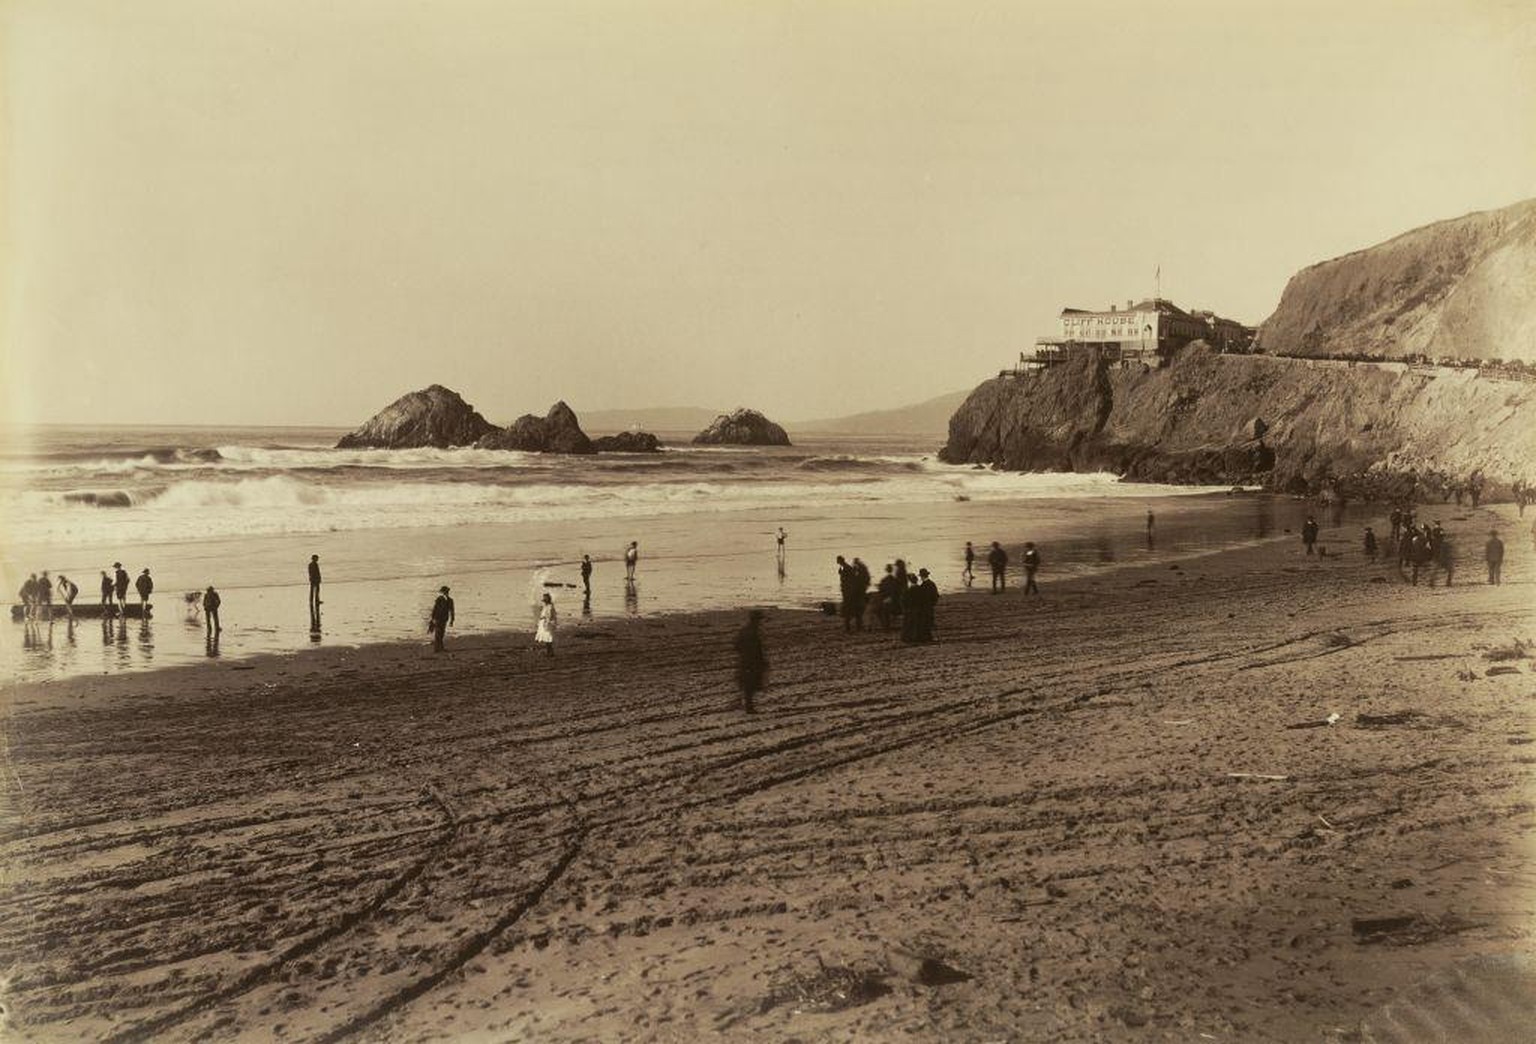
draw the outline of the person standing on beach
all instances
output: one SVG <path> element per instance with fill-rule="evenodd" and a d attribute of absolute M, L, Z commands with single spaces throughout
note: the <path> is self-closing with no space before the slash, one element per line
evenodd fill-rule
<path fill-rule="evenodd" d="M 454 602 L 449 595 L 450 588 L 444 584 L 440 589 L 431 611 L 429 622 L 429 630 L 433 635 L 434 653 L 443 652 L 446 628 L 454 622 L 455 616 Z"/>
<path fill-rule="evenodd" d="M 787 536 L 786 532 L 782 526 L 777 529 L 776 540 L 776 553 L 778 561 L 782 564 L 784 562 L 786 554 L 786 540 Z"/>
<path fill-rule="evenodd" d="M 1374 564 L 1376 560 L 1378 551 L 1378 544 L 1377 539 L 1371 527 L 1367 526 L 1364 532 L 1364 550 L 1369 562 Z"/>
<path fill-rule="evenodd" d="M 555 635 L 557 627 L 557 612 L 550 593 L 545 592 L 542 597 L 542 604 L 536 630 L 535 639 L 536 644 L 543 645 L 547 656 L 554 656 Z"/>
<path fill-rule="evenodd" d="M 37 614 L 40 619 L 52 621 L 51 609 L 53 586 L 53 582 L 45 569 L 36 583 L 34 594 Z"/>
<path fill-rule="evenodd" d="M 1454 557 L 1452 543 L 1448 536 L 1442 531 L 1432 540 L 1434 568 L 1431 575 L 1430 586 L 1435 586 L 1435 578 L 1442 569 L 1445 576 L 1445 587 L 1451 587 L 1454 565 Z"/>
<path fill-rule="evenodd" d="M 858 570 L 845 560 L 844 556 L 838 555 L 836 560 L 840 592 L 840 611 L 843 619 L 845 633 L 849 633 L 857 627 L 862 631 L 862 608 L 860 594 L 857 588 L 858 578 Z"/>
<path fill-rule="evenodd" d="M 1026 577 L 1024 592 L 1027 595 L 1032 593 L 1039 594 L 1039 589 L 1035 579 L 1036 574 L 1041 564 L 1041 558 L 1033 542 L 1026 542 L 1023 560 Z"/>
<path fill-rule="evenodd" d="M 61 573 L 57 581 L 57 586 L 60 597 L 66 609 L 67 618 L 73 622 L 73 603 L 78 593 L 78 586 Z"/>
<path fill-rule="evenodd" d="M 148 618 L 149 599 L 153 591 L 153 582 L 148 568 L 144 568 L 134 584 L 141 601 L 141 618 Z"/>
<path fill-rule="evenodd" d="M 635 579 L 635 575 L 638 559 L 638 541 L 631 541 L 625 552 L 626 581 L 632 584 Z"/>
<path fill-rule="evenodd" d="M 921 621 L 920 630 L 922 641 L 934 641 L 936 626 L 936 606 L 940 596 L 936 585 L 925 568 L 920 568 L 918 574 L 920 578 L 919 589 L 921 593 L 920 602 Z"/>
<path fill-rule="evenodd" d="M 120 562 L 114 562 L 115 573 L 114 592 L 120 615 L 126 615 L 126 598 L 130 582 L 129 575 Z"/>
<path fill-rule="evenodd" d="M 869 590 L 872 578 L 869 568 L 859 557 L 855 556 L 852 563 L 855 574 L 855 585 L 857 596 L 857 604 L 858 618 L 856 622 L 857 630 L 864 630 L 864 620 L 869 600 Z"/>
<path fill-rule="evenodd" d="M 1488 540 L 1485 545 L 1485 559 L 1488 570 L 1488 585 L 1500 585 L 1502 565 L 1504 554 L 1504 546 L 1496 530 L 1490 530 Z"/>
<path fill-rule="evenodd" d="M 100 604 L 104 607 L 111 607 L 113 600 L 114 584 L 112 576 L 107 571 L 102 571 L 101 575 L 100 590 Z M 107 614 L 103 613 L 104 619 Z"/>
<path fill-rule="evenodd" d="M 1148 510 L 1145 521 L 1146 533 L 1150 539 L 1153 534 L 1155 522 L 1155 516 L 1153 510 Z"/>
<path fill-rule="evenodd" d="M 1313 516 L 1309 515 L 1303 525 L 1301 534 L 1305 549 L 1306 555 L 1312 555 L 1316 552 L 1314 548 L 1318 535 L 1318 525 Z"/>
<path fill-rule="evenodd" d="M 591 591 L 591 579 L 593 568 L 592 562 L 588 554 L 583 554 L 580 569 L 580 573 L 584 594 L 584 599 L 590 599 Z"/>
<path fill-rule="evenodd" d="M 37 611 L 37 605 L 36 590 L 38 582 L 37 574 L 33 573 L 28 579 L 24 581 L 18 593 L 23 607 L 23 619 L 30 620 L 35 618 Z"/>
<path fill-rule="evenodd" d="M 1005 576 L 1008 557 L 998 541 L 993 541 L 988 556 L 988 560 L 991 573 L 991 593 L 996 594 L 1005 589 Z"/>
<path fill-rule="evenodd" d="M 318 618 L 322 602 L 320 596 L 322 577 L 318 554 L 313 554 L 308 564 L 309 594 L 309 608 L 312 619 Z"/>
<path fill-rule="evenodd" d="M 737 661 L 736 666 L 736 677 L 741 696 L 741 709 L 746 713 L 756 713 L 754 698 L 764 687 L 768 671 L 768 665 L 761 632 L 761 625 L 764 615 L 760 610 L 752 610 L 749 614 L 748 621 L 737 633 L 734 644 Z"/>
<path fill-rule="evenodd" d="M 210 584 L 204 593 L 202 600 L 202 607 L 204 611 L 207 633 L 210 638 L 217 636 L 222 630 L 219 613 L 221 603 L 221 599 L 214 586 Z"/>
<path fill-rule="evenodd" d="M 893 575 L 897 585 L 897 596 L 888 608 L 893 616 L 903 616 L 905 605 L 905 593 L 909 583 L 909 576 L 905 559 L 897 558 L 894 563 L 894 571 Z"/>
<path fill-rule="evenodd" d="M 901 641 L 908 643 L 922 642 L 923 626 L 923 609 L 922 605 L 923 593 L 919 586 L 919 576 L 909 575 L 908 582 L 901 595 L 902 612 Z"/>
<path fill-rule="evenodd" d="M 962 574 L 963 583 L 967 588 L 971 587 L 974 579 L 974 564 L 976 556 L 972 542 L 966 541 L 964 556 L 964 568 Z"/>

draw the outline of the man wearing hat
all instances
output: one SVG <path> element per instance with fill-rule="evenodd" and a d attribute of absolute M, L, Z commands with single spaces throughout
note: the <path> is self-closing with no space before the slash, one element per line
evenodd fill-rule
<path fill-rule="evenodd" d="M 446 627 L 454 622 L 454 603 L 449 594 L 450 589 L 447 585 L 440 587 L 440 592 L 432 608 L 429 629 L 433 635 L 434 652 L 443 652 Z"/>
<path fill-rule="evenodd" d="M 120 616 L 126 616 L 126 599 L 130 584 L 129 575 L 120 562 L 114 562 L 115 575 L 114 590 Z"/>

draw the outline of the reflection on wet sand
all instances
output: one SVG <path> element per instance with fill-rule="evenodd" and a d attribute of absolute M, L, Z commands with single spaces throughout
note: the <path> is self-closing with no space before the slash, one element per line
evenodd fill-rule
<path fill-rule="evenodd" d="M 626 614 L 632 616 L 639 616 L 639 603 L 637 586 L 632 579 L 627 579 L 625 583 L 624 604 Z"/>

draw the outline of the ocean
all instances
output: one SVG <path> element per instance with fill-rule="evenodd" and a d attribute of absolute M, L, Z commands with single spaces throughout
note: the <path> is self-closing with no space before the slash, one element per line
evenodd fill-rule
<path fill-rule="evenodd" d="M 804 609 L 838 596 L 834 555 L 861 556 L 875 574 L 896 557 L 931 569 L 942 590 L 959 591 L 962 548 L 969 539 L 983 556 L 991 540 L 1001 540 L 1017 561 L 1021 541 L 1035 540 L 1046 558 L 1041 580 L 1261 540 L 1298 525 L 1305 507 L 1274 498 L 1195 488 L 1126 484 L 1107 474 L 1017 474 L 938 462 L 936 438 L 805 436 L 792 447 L 693 447 L 684 433 L 663 433 L 665 452 L 574 457 L 466 449 L 332 450 L 342 429 L 95 427 L 0 428 L 1 580 L 14 595 L 31 572 L 65 573 L 80 586 L 79 602 L 97 602 L 100 574 L 119 560 L 135 578 L 147 566 L 156 582 L 152 620 L 29 627 L 13 622 L 0 645 L 0 671 L 24 679 L 144 669 L 308 647 L 425 637 L 426 616 L 439 584 L 453 587 L 458 633 L 506 631 L 530 637 L 538 595 L 553 591 L 567 632 L 589 620 L 752 605 Z M 222 594 L 224 634 L 214 648 L 184 597 L 213 583 Z M 325 578 L 320 628 L 308 618 L 306 566 L 319 553 Z M 631 539 L 640 544 L 638 581 L 624 585 L 622 551 Z M 590 601 L 580 598 L 578 564 L 584 552 L 596 562 Z M 784 568 L 778 566 L 773 534 L 781 525 L 788 533 Z M 1157 512 L 1156 543 L 1145 540 L 1146 511 Z"/>

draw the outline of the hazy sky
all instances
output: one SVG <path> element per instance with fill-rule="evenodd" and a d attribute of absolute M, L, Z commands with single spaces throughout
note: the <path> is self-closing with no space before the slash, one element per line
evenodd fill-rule
<path fill-rule="evenodd" d="M 0 228 L 0 364 L 13 420 L 130 423 L 358 423 L 402 392 L 438 381 L 458 390 L 498 424 L 565 397 L 577 410 L 655 405 L 755 406 L 785 421 L 891 406 L 976 384 L 1056 325 L 1061 306 L 1101 307 L 1150 294 L 1159 263 L 1165 297 L 1260 322 L 1294 270 L 1425 223 L 1536 196 L 1536 10 L 1527 2 L 953 2 L 451 2 L 208 0 L 12 0 L 3 7 L 3 224 Z"/>

